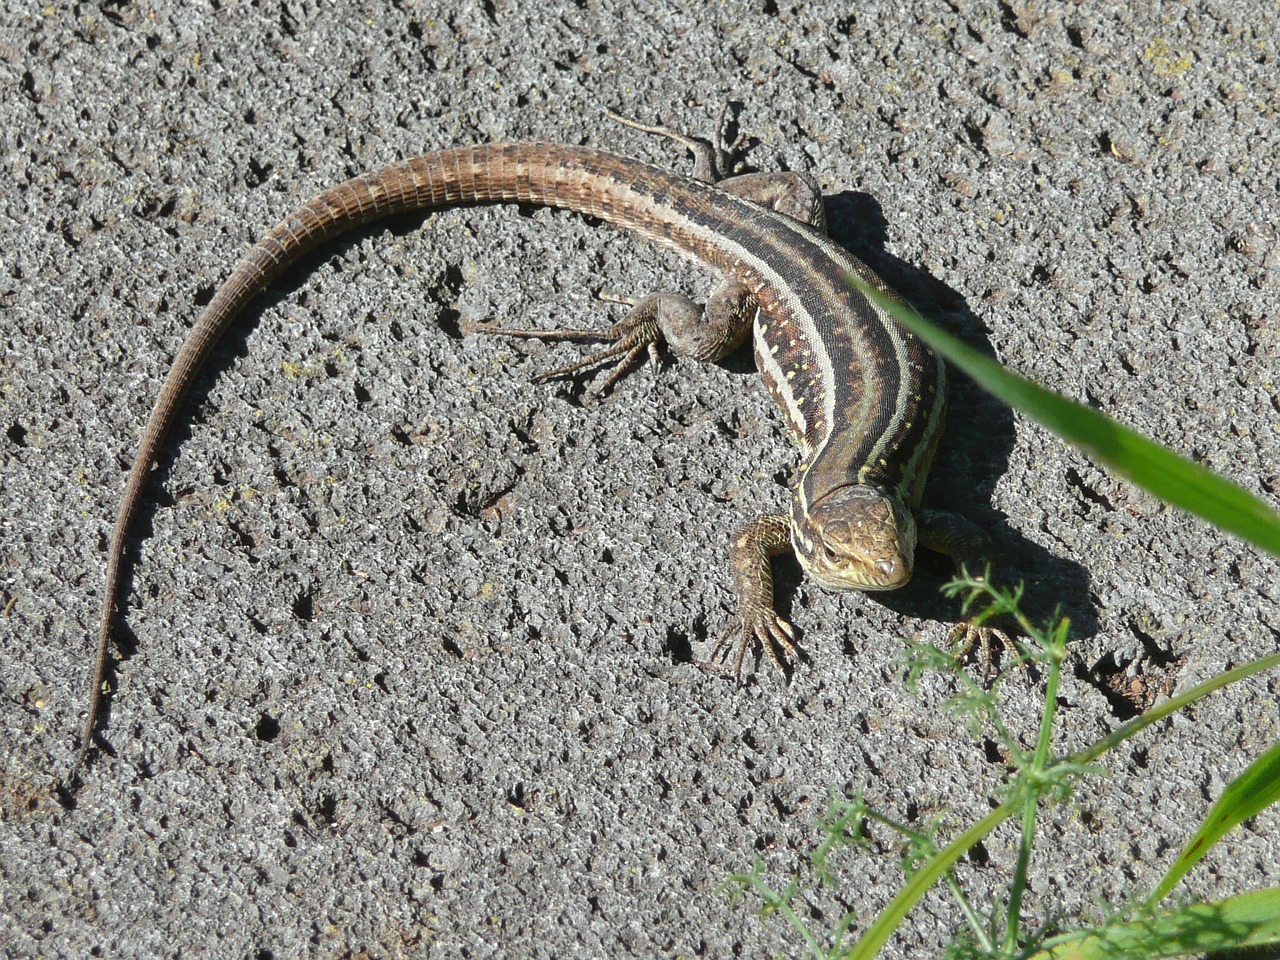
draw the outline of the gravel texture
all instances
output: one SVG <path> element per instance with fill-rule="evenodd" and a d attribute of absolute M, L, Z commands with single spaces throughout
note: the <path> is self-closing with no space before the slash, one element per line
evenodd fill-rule
<path fill-rule="evenodd" d="M 1280 491 L 1280 249 L 1276 235 L 1280 6 L 1207 3 L 834 3 L 579 4 L 226 2 L 6 3 L 0 30 L 0 137 L 5 165 L 0 220 L 0 608 L 0 954 L 24 957 L 405 957 L 800 956 L 804 946 L 782 918 L 730 903 L 720 884 L 758 860 L 778 888 L 818 841 L 828 790 L 863 789 L 878 811 L 949 838 L 986 813 L 1007 769 L 998 744 L 943 710 L 958 681 L 931 676 L 913 696 L 898 678 L 899 636 L 942 642 L 954 613 L 929 570 L 901 596 L 830 595 L 780 563 L 782 606 L 802 630 L 807 659 L 787 681 L 766 666 L 741 688 L 702 665 L 731 607 L 723 557 L 734 525 L 784 503 L 795 457 L 746 357 L 632 375 L 606 404 L 584 403 L 585 382 L 533 385 L 535 371 L 571 358 L 574 349 L 463 336 L 471 323 L 604 325 L 620 314 L 596 292 L 708 288 L 697 268 L 573 215 L 495 206 L 392 221 L 326 247 L 277 283 L 219 352 L 156 476 L 139 529 L 102 745 L 72 803 L 56 792 L 81 724 L 108 537 L 135 440 L 182 335 L 241 251 L 297 203 L 346 177 L 435 147 L 513 138 L 589 143 L 685 169 L 683 150 L 604 120 L 602 109 L 705 131 L 723 101 L 738 101 L 752 168 L 809 170 L 825 185 L 835 234 L 940 322 L 1034 379 L 1116 416 L 1275 502 Z M 1025 580 L 1036 620 L 1063 606 L 1074 622 L 1056 748 L 1079 748 L 1168 694 L 1277 648 L 1277 561 L 1165 507 L 961 384 L 932 490 L 992 530 L 1007 576 Z M 1156 880 L 1226 783 L 1278 737 L 1277 681 L 1266 676 L 1231 689 L 1123 747 L 1044 820 L 1026 910 L 1068 926 Z M 841 859 L 838 884 L 799 895 L 796 908 L 818 930 L 852 910 L 861 931 L 903 883 L 893 836 L 875 827 L 870 849 Z M 1280 867 L 1280 824 L 1271 810 L 1235 832 L 1187 882 L 1194 895 L 1222 897 L 1272 883 Z M 962 922 L 949 898 L 933 891 L 890 943 L 890 956 L 934 956 Z M 959 871 L 980 908 L 1009 881 L 1017 836 L 1001 829 Z M 1041 675 L 1015 672 L 999 690 L 1009 730 L 1030 744 L 1040 715 Z"/>

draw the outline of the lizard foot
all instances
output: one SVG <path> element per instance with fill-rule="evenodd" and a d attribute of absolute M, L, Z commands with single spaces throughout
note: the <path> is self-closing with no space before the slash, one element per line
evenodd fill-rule
<path fill-rule="evenodd" d="M 737 623 L 732 625 L 723 632 L 712 649 L 710 656 L 712 662 L 726 660 L 730 649 L 736 647 L 733 663 L 734 678 L 740 680 L 744 660 L 748 647 L 758 646 L 764 649 L 780 672 L 787 673 L 791 660 L 800 660 L 802 655 L 795 637 L 794 626 L 766 608 L 753 615 L 739 615 Z"/>
<path fill-rule="evenodd" d="M 990 679 L 994 674 L 995 651 L 1007 651 L 1017 655 L 1018 647 L 1005 631 L 997 627 L 976 623 L 971 619 L 967 619 L 955 625 L 950 631 L 948 637 L 948 646 L 953 650 L 958 661 L 962 661 L 978 650 L 984 678 Z"/>
<path fill-rule="evenodd" d="M 728 126 L 727 122 L 734 104 L 726 101 L 722 106 L 711 137 L 690 136 L 661 125 L 648 125 L 620 115 L 609 109 L 604 110 L 607 116 L 612 121 L 639 131 L 659 136 L 684 146 L 693 155 L 695 162 L 693 178 L 714 184 L 732 175 L 738 166 L 737 159 L 745 139 L 739 131 L 733 139 L 727 137 Z"/>
<path fill-rule="evenodd" d="M 546 331 L 502 328 L 488 325 L 477 326 L 475 332 L 488 335 L 555 341 L 603 341 L 605 346 L 581 360 L 539 373 L 533 378 L 539 383 L 593 369 L 616 360 L 617 364 L 597 392 L 605 395 L 627 374 L 637 367 L 647 354 L 653 368 L 657 368 L 660 362 L 659 345 L 666 340 L 662 327 L 673 320 L 687 324 L 701 316 L 701 308 L 680 293 L 654 293 L 637 300 L 602 294 L 601 299 L 631 305 L 631 310 L 627 316 L 607 330 L 568 328 Z"/>

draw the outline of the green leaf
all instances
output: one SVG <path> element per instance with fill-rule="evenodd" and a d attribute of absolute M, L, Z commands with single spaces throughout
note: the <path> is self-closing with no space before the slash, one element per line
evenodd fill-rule
<path fill-rule="evenodd" d="M 853 275 L 849 276 L 850 283 L 990 393 L 1080 448 L 1102 464 L 1166 502 L 1198 516 L 1276 556 L 1280 556 L 1280 517 L 1264 501 L 1232 482 L 1130 430 L 1096 410 L 1063 397 L 1003 368 L 998 362 L 926 322 L 914 311 Z"/>
<path fill-rule="evenodd" d="M 1280 944 L 1280 888 L 1271 888 L 1216 902 L 1191 905 L 1172 912 L 1139 921 L 1115 924 L 1054 939 L 1042 950 L 1032 955 L 1031 960 L 1119 960 L 1123 958 L 1156 958 Z"/>
<path fill-rule="evenodd" d="M 1149 900 L 1149 906 L 1162 900 L 1192 866 L 1200 860 L 1224 834 L 1244 820 L 1257 814 L 1280 799 L 1280 742 L 1278 742 L 1230 783 L 1213 806 L 1199 829 L 1180 854 Z"/>

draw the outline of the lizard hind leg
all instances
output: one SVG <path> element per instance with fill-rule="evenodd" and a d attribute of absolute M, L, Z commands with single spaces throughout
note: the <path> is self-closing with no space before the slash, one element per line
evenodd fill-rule
<path fill-rule="evenodd" d="M 712 135 L 708 137 L 691 136 L 661 125 L 650 125 L 628 118 L 606 109 L 606 115 L 612 121 L 639 131 L 659 136 L 684 146 L 694 157 L 693 178 L 710 183 L 716 183 L 733 175 L 738 166 L 738 155 L 743 146 L 745 139 L 740 132 L 731 141 L 726 134 L 728 127 L 726 123 L 733 105 L 727 101 L 721 107 Z"/>
<path fill-rule="evenodd" d="M 611 296 L 601 298 L 632 305 L 628 315 L 608 329 L 562 328 L 547 330 L 511 329 L 488 325 L 478 327 L 475 333 L 513 338 L 604 343 L 602 347 L 580 360 L 538 373 L 534 379 L 539 383 L 570 376 L 616 361 L 616 366 L 600 388 L 600 394 L 608 392 L 647 355 L 656 368 L 659 358 L 659 345 L 666 339 L 663 331 L 664 323 L 690 322 L 703 312 L 700 307 L 682 294 L 660 293 L 649 295 L 637 301 Z M 670 316 L 685 320 L 666 320 Z"/>
<path fill-rule="evenodd" d="M 656 369 L 661 345 L 666 344 L 675 355 L 703 362 L 717 362 L 738 348 L 749 338 L 759 302 L 753 292 L 732 275 L 726 275 L 702 307 L 678 291 L 653 293 L 638 300 L 616 297 L 601 297 L 631 305 L 630 315 L 606 331 L 567 328 L 547 331 L 506 329 L 492 326 L 477 327 L 477 332 L 511 337 L 598 342 L 605 346 L 580 360 L 537 374 L 537 382 L 574 375 L 614 361 L 618 363 L 597 392 L 603 396 L 648 356 Z M 789 172 L 733 175 L 734 157 L 742 138 L 727 141 L 723 134 L 731 105 L 726 103 L 720 114 L 713 139 L 688 136 L 662 126 L 647 125 L 607 112 L 610 118 L 623 125 L 668 138 L 688 148 L 695 156 L 694 178 L 715 183 L 728 192 L 821 230 L 825 228 L 821 190 L 811 177 Z"/>
<path fill-rule="evenodd" d="M 682 293 L 668 291 L 649 294 L 637 300 L 614 296 L 601 298 L 632 305 L 627 316 L 607 330 L 564 328 L 544 331 L 506 328 L 486 325 L 477 327 L 475 332 L 488 335 L 556 341 L 602 342 L 604 346 L 580 360 L 538 374 L 535 379 L 539 382 L 577 374 L 617 360 L 617 365 L 599 389 L 601 395 L 608 392 L 647 355 L 656 369 L 659 361 L 659 347 L 667 344 L 675 355 L 703 362 L 712 362 L 721 359 L 742 344 L 749 333 L 756 308 L 756 298 L 743 286 L 727 277 L 713 293 L 704 308 Z"/>
<path fill-rule="evenodd" d="M 728 139 L 726 119 L 730 114 L 731 103 L 726 102 L 720 111 L 712 136 L 706 138 L 686 135 L 665 126 L 644 124 L 606 110 L 607 117 L 619 124 L 668 139 L 683 146 L 693 154 L 695 162 L 692 178 L 717 185 L 736 195 L 813 227 L 821 232 L 826 233 L 826 218 L 820 186 L 811 176 L 791 171 L 748 173 L 741 173 L 740 155 L 746 146 L 746 137 L 739 131 L 733 139 Z"/>

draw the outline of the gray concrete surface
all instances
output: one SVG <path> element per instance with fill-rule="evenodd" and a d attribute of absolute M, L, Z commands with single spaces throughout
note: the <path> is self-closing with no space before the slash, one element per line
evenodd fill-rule
<path fill-rule="evenodd" d="M 837 235 L 940 321 L 1042 383 L 1092 403 L 1276 501 L 1279 460 L 1276 5 L 1116 4 L 715 3 L 685 14 L 663 4 L 371 3 L 8 3 L 0 30 L 0 135 L 5 163 L 0 251 L 0 560 L 0 951 L 9 957 L 800 956 L 802 945 L 778 916 L 760 920 L 717 887 L 760 857 L 779 885 L 813 845 L 828 789 L 862 788 L 884 813 L 953 834 L 985 813 L 1006 767 L 941 708 L 955 685 L 935 679 L 913 698 L 894 676 L 900 636 L 942 641 L 950 614 L 928 575 L 903 597 L 829 596 L 784 564 L 782 596 L 810 657 L 787 683 L 767 668 L 741 689 L 700 665 L 730 609 L 723 563 L 728 531 L 754 512 L 782 504 L 794 458 L 747 360 L 633 376 L 606 405 L 582 405 L 582 384 L 532 385 L 531 374 L 573 352 L 460 336 L 470 322 L 605 324 L 615 315 L 593 292 L 707 287 L 698 270 L 575 216 L 493 207 L 394 222 L 323 250 L 275 287 L 216 360 L 154 485 L 138 540 L 103 746 L 71 808 L 54 795 L 81 721 L 107 538 L 136 438 L 183 332 L 242 250 L 298 202 L 345 177 L 434 147 L 515 137 L 585 142 L 676 165 L 680 150 L 602 120 L 601 108 L 702 129 L 725 99 L 739 100 L 753 168 L 810 170 L 826 186 Z M 1277 563 L 1162 506 L 962 386 L 934 491 L 989 526 L 1038 619 L 1062 603 L 1076 624 L 1058 746 L 1086 744 L 1158 697 L 1277 647 Z M 1110 757 L 1111 772 L 1047 815 L 1027 906 L 1032 916 L 1072 919 L 1155 879 L 1224 784 L 1277 737 L 1276 680 L 1270 676 L 1225 693 Z M 1280 861 L 1275 812 L 1237 832 L 1188 883 L 1197 895 L 1222 897 L 1273 881 Z M 854 909 L 865 926 L 902 883 L 891 838 L 878 831 L 872 852 L 849 860 L 840 886 L 799 901 L 815 925 Z M 909 918 L 890 955 L 931 957 L 960 920 L 937 892 Z M 1014 835 L 1001 831 L 960 872 L 980 904 L 1008 880 Z M 1004 689 L 1009 726 L 1030 743 L 1038 716 L 1037 679 L 1016 674 Z"/>

